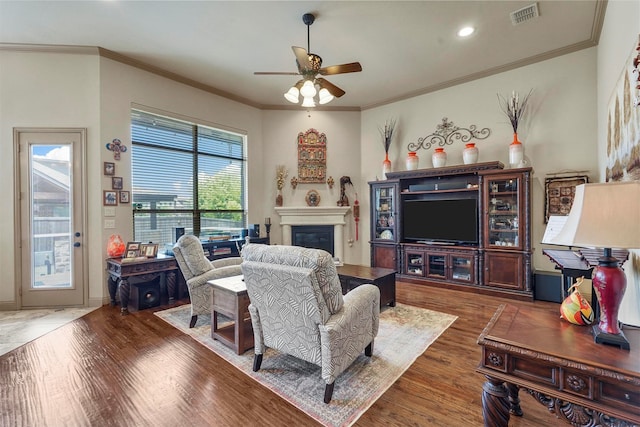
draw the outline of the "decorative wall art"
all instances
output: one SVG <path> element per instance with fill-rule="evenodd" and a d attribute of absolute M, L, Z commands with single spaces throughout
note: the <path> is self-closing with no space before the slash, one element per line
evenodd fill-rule
<path fill-rule="evenodd" d="M 326 135 L 312 128 L 304 132 L 298 133 L 298 172 L 297 183 L 324 183 L 326 179 Z"/>
<path fill-rule="evenodd" d="M 544 222 L 547 223 L 551 215 L 568 216 L 575 196 L 575 189 L 577 185 L 588 183 L 588 177 L 585 175 L 578 176 L 556 177 L 550 177 L 545 179 L 545 213 Z"/>
<path fill-rule="evenodd" d="M 120 160 L 120 153 L 123 153 L 127 151 L 127 147 L 126 146 L 122 144 L 120 140 L 116 138 L 117 139 L 113 139 L 111 143 L 107 143 L 106 146 L 107 150 L 112 151 L 114 154 L 114 160 Z"/>
<path fill-rule="evenodd" d="M 487 138 L 491 132 L 489 128 L 477 129 L 476 125 L 471 125 L 467 128 L 462 128 L 456 125 L 444 117 L 441 124 L 437 124 L 435 132 L 423 137 L 419 137 L 417 143 L 412 142 L 408 144 L 407 148 L 409 152 L 415 152 L 422 148 L 427 150 L 433 146 L 443 147 L 447 145 L 452 145 L 454 141 L 459 140 L 465 144 L 471 141 L 471 139 L 482 140 Z"/>
<path fill-rule="evenodd" d="M 640 84 L 640 74 L 637 69 L 640 61 L 640 42 L 634 45 L 611 97 L 608 108 L 607 131 L 607 156 L 606 181 L 640 181 L 640 106 L 638 106 L 638 96 Z"/>

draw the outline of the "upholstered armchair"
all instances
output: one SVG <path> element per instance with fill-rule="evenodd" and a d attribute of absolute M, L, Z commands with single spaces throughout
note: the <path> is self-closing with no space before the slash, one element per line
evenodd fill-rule
<path fill-rule="evenodd" d="M 191 318 L 189 327 L 193 328 L 196 324 L 198 314 L 211 313 L 211 286 L 206 283 L 211 280 L 242 274 L 241 267 L 242 257 L 232 257 L 209 261 L 204 254 L 203 246 L 198 238 L 192 235 L 182 235 L 172 249 L 179 267 L 185 279 L 191 302 Z"/>
<path fill-rule="evenodd" d="M 367 356 L 372 356 L 374 339 L 378 332 L 380 295 L 377 287 L 369 284 L 361 285 L 343 296 L 335 265 L 331 256 L 327 251 L 291 246 L 274 246 L 250 244 L 244 246 L 242 253 L 242 271 L 251 303 L 249 307 L 254 333 L 255 350 L 253 370 L 258 371 L 261 366 L 263 355 L 268 347 L 320 366 L 322 379 L 326 382 L 324 402 L 329 403 L 332 396 L 335 379 L 364 351 Z"/>

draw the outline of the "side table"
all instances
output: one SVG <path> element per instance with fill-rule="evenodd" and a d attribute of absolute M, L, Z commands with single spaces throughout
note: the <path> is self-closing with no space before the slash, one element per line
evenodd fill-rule
<path fill-rule="evenodd" d="M 395 277 L 396 271 L 392 269 L 345 264 L 337 267 L 337 271 L 341 283 L 343 294 L 345 294 L 351 290 L 363 284 L 374 284 L 380 289 L 380 304 L 381 308 L 386 305 L 394 307 L 396 302 L 395 291 Z"/>
<path fill-rule="evenodd" d="M 524 391 L 546 406 L 550 412 L 574 425 L 587 426 L 599 426 L 634 427 L 640 425 L 640 330 L 632 328 L 626 329 L 625 333 L 631 345 L 631 350 L 595 343 L 588 327 L 574 325 L 560 319 L 557 310 L 540 310 L 519 308 L 509 305 L 501 305 L 478 339 L 482 352 L 481 362 L 477 370 L 488 378 L 482 390 L 482 408 L 485 427 L 507 427 L 510 415 L 522 416 L 523 412 L 520 406 L 519 392 Z"/>
<path fill-rule="evenodd" d="M 254 346 L 254 338 L 250 314 L 248 308 L 250 302 L 242 274 L 241 275 L 212 280 L 207 283 L 212 287 L 211 298 L 212 322 L 211 333 L 211 337 L 233 349 L 237 354 L 241 354 Z M 222 314 L 234 321 L 230 324 L 226 324 L 220 327 L 218 325 L 218 313 Z"/>

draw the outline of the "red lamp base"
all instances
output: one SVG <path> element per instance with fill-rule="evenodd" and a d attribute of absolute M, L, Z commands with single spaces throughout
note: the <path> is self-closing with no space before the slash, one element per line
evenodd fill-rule
<path fill-rule="evenodd" d="M 629 350 L 630 346 L 628 341 L 620 329 L 618 319 L 618 313 L 621 302 L 626 289 L 626 277 L 624 272 L 619 266 L 618 260 L 611 256 L 611 248 L 604 248 L 604 256 L 598 259 L 598 266 L 593 269 L 592 278 L 593 289 L 598 299 L 600 310 L 600 316 L 599 323 L 593 327 L 593 331 L 594 339 L 596 343 L 608 344 Z"/>
<path fill-rule="evenodd" d="M 594 337 L 594 341 L 599 344 L 606 344 L 619 347 L 620 349 L 630 350 L 630 346 L 629 342 L 626 337 L 622 331 L 618 334 L 611 334 L 601 330 L 598 325 L 592 325 L 592 332 Z"/>

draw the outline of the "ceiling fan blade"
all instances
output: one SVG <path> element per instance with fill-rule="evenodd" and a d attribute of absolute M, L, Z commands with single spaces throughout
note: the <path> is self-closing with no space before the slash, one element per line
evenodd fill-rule
<path fill-rule="evenodd" d="M 254 75 L 300 75 L 300 73 L 296 72 L 254 72 Z"/>
<path fill-rule="evenodd" d="M 323 88 L 325 88 L 335 97 L 340 97 L 345 94 L 345 91 L 336 86 L 325 79 L 323 78 L 316 78 L 317 83 Z"/>
<path fill-rule="evenodd" d="M 296 57 L 300 70 L 308 70 L 312 68 L 312 65 L 309 60 L 309 56 L 304 48 L 299 47 L 295 46 L 292 46 L 292 49 Z"/>
<path fill-rule="evenodd" d="M 350 63 L 325 67 L 320 69 L 319 72 L 322 75 L 330 75 L 346 73 L 358 72 L 362 71 L 361 63 L 357 62 L 352 62 L 354 63 Z"/>

